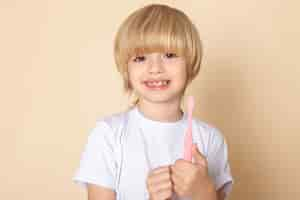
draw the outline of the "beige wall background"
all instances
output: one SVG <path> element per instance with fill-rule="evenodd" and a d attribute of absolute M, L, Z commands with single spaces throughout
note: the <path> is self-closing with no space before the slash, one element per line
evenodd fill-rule
<path fill-rule="evenodd" d="M 300 111 L 300 65 L 299 56 L 300 38 L 299 13 L 300 5 L 299 1 L 287 0 L 256 0 L 240 1 L 236 0 L 220 1 L 215 0 L 169 1 L 143 1 L 139 0 L 123 1 L 76 1 L 66 0 L 40 1 L 0 0 L 0 95 L 0 130 L 1 134 L 0 199 L 24 200 L 85 199 L 85 191 L 71 181 L 79 162 L 81 152 L 86 141 L 88 132 L 95 124 L 97 118 L 125 109 L 128 104 L 128 99 L 122 92 L 121 78 L 116 72 L 113 59 L 112 48 L 114 34 L 122 21 L 131 11 L 151 2 L 167 3 L 183 10 L 192 18 L 200 31 L 204 46 L 205 54 L 201 73 L 187 91 L 196 97 L 196 117 L 215 125 L 223 132 L 229 145 L 229 156 L 235 181 L 234 188 L 230 200 L 282 200 L 299 198 L 300 175 L 299 171 L 300 133 L 299 117 Z"/>

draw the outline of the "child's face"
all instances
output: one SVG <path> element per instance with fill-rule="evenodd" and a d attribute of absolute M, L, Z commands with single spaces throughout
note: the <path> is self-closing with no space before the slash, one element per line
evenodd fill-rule
<path fill-rule="evenodd" d="M 141 101 L 147 101 L 150 103 L 164 103 L 177 101 L 180 102 L 183 93 L 186 86 L 187 78 L 187 72 L 185 59 L 173 53 L 163 53 L 155 52 L 153 53 L 145 54 L 132 57 L 129 61 L 128 64 L 129 81 L 133 90 L 138 96 Z"/>

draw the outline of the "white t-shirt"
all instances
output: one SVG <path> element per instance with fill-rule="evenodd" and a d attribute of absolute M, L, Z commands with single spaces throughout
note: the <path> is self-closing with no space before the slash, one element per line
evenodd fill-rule
<path fill-rule="evenodd" d="M 161 122 L 148 119 L 139 111 L 137 107 L 135 107 L 126 112 L 115 114 L 97 121 L 96 127 L 90 132 L 86 146 L 81 156 L 80 165 L 73 180 L 86 186 L 87 183 L 93 184 L 112 189 L 116 192 L 117 200 L 141 200 L 148 199 L 148 192 L 146 186 L 146 181 L 149 170 L 162 166 L 173 164 L 178 159 L 183 158 L 184 146 L 184 137 L 187 127 L 187 116 L 185 113 L 180 121 L 172 122 Z M 206 158 L 208 162 L 208 171 L 217 189 L 226 184 L 225 191 L 227 196 L 231 190 L 233 181 L 228 160 L 227 145 L 225 140 L 219 130 L 201 121 L 194 118 L 192 127 L 193 143 L 196 143 L 200 151 Z"/>

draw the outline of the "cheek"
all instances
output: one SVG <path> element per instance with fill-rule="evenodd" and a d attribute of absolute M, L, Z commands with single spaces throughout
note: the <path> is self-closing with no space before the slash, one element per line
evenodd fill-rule
<path fill-rule="evenodd" d="M 183 67 L 179 67 L 177 71 L 176 70 L 176 74 L 177 78 L 183 82 L 186 82 L 187 80 L 187 73 L 186 68 L 184 65 Z"/>
<path fill-rule="evenodd" d="M 129 81 L 134 84 L 134 83 L 139 81 L 139 79 L 141 76 L 141 70 L 135 66 L 132 66 L 128 68 Z"/>

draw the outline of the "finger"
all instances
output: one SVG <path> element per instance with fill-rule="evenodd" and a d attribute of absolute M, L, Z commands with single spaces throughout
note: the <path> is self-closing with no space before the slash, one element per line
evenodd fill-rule
<path fill-rule="evenodd" d="M 148 187 L 149 191 L 152 193 L 159 193 L 161 191 L 168 190 L 172 190 L 172 184 L 171 180 L 167 180 L 169 181 L 166 181 L 154 184 L 150 184 Z"/>
<path fill-rule="evenodd" d="M 177 159 L 179 160 L 176 160 L 173 166 L 175 166 L 176 171 L 177 170 L 184 171 L 189 170 L 192 164 L 190 161 L 188 161 L 181 159 Z"/>
<path fill-rule="evenodd" d="M 171 177 L 171 178 L 173 185 L 182 185 L 184 183 L 184 179 L 176 174 L 173 174 Z"/>
<path fill-rule="evenodd" d="M 149 175 L 148 173 L 148 178 L 158 177 L 162 175 L 163 174 L 170 174 L 170 170 L 171 171 L 169 166 L 164 167 L 166 166 L 162 167 L 156 168 L 154 170 L 150 171 Z"/>
<path fill-rule="evenodd" d="M 162 169 L 163 168 L 158 169 L 158 168 L 151 173 L 150 174 L 147 179 L 147 184 L 150 186 L 159 184 L 163 182 L 170 181 L 171 181 L 171 171 L 170 167 L 169 167 Z"/>
<path fill-rule="evenodd" d="M 159 191 L 158 189 L 159 193 L 161 191 L 169 190 L 172 190 L 172 184 L 171 180 L 169 180 L 167 181 L 161 182 L 159 185 Z"/>
<path fill-rule="evenodd" d="M 166 174 L 170 174 L 171 172 L 171 167 L 169 166 L 165 166 L 167 167 L 160 167 L 155 169 L 150 172 L 150 176 L 161 176 Z"/>
<path fill-rule="evenodd" d="M 206 158 L 199 150 L 196 144 L 193 144 L 192 149 L 192 153 L 194 160 L 196 164 L 199 164 L 206 167 L 207 166 L 207 162 Z"/>
<path fill-rule="evenodd" d="M 151 171 L 151 173 L 157 174 L 162 172 L 166 172 L 170 171 L 170 166 L 169 165 L 167 166 L 163 166 L 156 168 Z"/>
<path fill-rule="evenodd" d="M 178 195 L 176 196 L 183 197 L 184 195 L 184 189 L 179 185 L 175 185 L 173 186 L 174 192 Z"/>
<path fill-rule="evenodd" d="M 173 193 L 172 189 L 167 189 L 169 190 L 164 190 L 159 192 L 159 199 L 163 200 L 170 199 L 171 198 Z"/>
<path fill-rule="evenodd" d="M 174 166 L 172 166 L 171 169 L 172 170 L 171 173 L 171 179 L 174 185 L 182 185 L 184 182 L 184 173 L 180 172 L 182 171 L 176 170 Z"/>
<path fill-rule="evenodd" d="M 147 188 L 149 192 L 150 196 L 152 196 L 153 197 L 149 199 L 161 200 L 159 199 L 165 200 L 171 197 L 172 196 L 173 188 L 172 182 L 170 177 L 170 179 L 169 180 L 158 182 L 151 182 L 148 186 L 147 184 Z"/>
<path fill-rule="evenodd" d="M 151 185 L 155 185 L 168 181 L 172 180 L 171 179 L 171 175 L 168 173 L 162 173 L 158 174 L 155 174 L 149 177 L 148 180 L 148 184 Z"/>
<path fill-rule="evenodd" d="M 173 194 L 173 190 L 171 189 L 167 189 L 165 190 L 160 190 L 159 192 L 151 194 L 150 196 L 151 198 L 149 199 L 162 200 L 171 199 L 171 198 Z"/>

